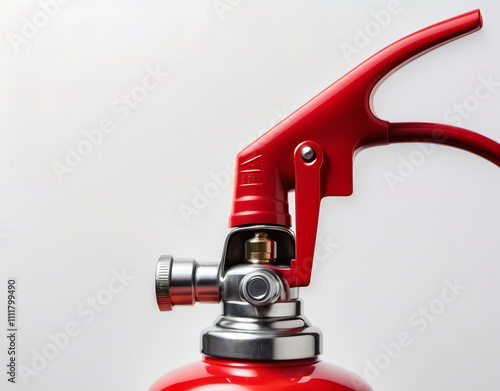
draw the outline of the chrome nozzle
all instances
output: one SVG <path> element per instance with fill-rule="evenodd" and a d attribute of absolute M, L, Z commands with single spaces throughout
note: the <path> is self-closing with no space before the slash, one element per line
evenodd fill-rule
<path fill-rule="evenodd" d="M 174 260 L 173 256 L 167 255 L 161 256 L 157 264 L 156 277 L 156 295 L 158 306 L 161 311 L 171 311 L 174 305 L 192 305 L 198 302 L 208 302 L 217 303 L 220 301 L 219 288 L 219 263 L 201 264 L 192 259 L 180 259 Z"/>

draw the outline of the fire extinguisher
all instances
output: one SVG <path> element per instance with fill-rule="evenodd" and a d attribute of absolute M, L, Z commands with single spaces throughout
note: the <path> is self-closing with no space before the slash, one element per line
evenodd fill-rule
<path fill-rule="evenodd" d="M 371 108 L 371 99 L 378 85 L 393 72 L 415 58 L 450 41 L 476 31 L 482 27 L 482 18 L 478 9 L 425 28 L 394 43 L 368 59 L 301 107 L 237 155 L 234 195 L 229 231 L 220 264 L 200 264 L 192 259 L 175 259 L 169 255 L 159 258 L 156 275 L 156 294 L 160 311 L 170 311 L 175 305 L 192 305 L 196 302 L 222 303 L 222 312 L 213 325 L 202 332 L 201 343 L 202 360 L 168 373 L 155 382 L 149 391 L 227 391 L 295 390 L 368 391 L 372 389 L 362 378 L 336 366 L 320 361 L 319 357 L 322 352 L 322 333 L 304 317 L 298 287 L 306 287 L 310 282 L 321 198 L 328 196 L 349 196 L 353 190 L 353 157 L 359 149 L 403 142 L 431 142 L 460 148 L 477 154 L 500 166 L 500 144 L 472 131 L 448 125 L 429 123 L 390 123 L 375 116 Z M 288 192 L 295 190 L 295 236 L 291 229 L 291 219 L 288 209 Z"/>

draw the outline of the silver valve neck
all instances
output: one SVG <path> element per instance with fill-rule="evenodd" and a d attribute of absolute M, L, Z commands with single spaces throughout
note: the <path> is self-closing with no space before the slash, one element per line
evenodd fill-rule
<path fill-rule="evenodd" d="M 174 305 L 192 305 L 198 302 L 222 302 L 222 313 L 215 321 L 214 325 L 202 331 L 201 352 L 206 355 L 214 357 L 253 360 L 289 360 L 316 357 L 321 353 L 322 339 L 321 330 L 310 326 L 309 322 L 302 314 L 302 303 L 298 298 L 298 288 L 290 288 L 287 282 L 279 273 L 279 267 L 289 255 L 293 254 L 293 234 L 288 229 L 274 226 L 255 226 L 234 229 L 228 236 L 222 262 L 210 264 L 200 264 L 192 259 L 175 259 L 171 256 L 162 256 L 158 262 L 156 276 L 156 292 L 158 305 L 161 311 L 171 311 Z"/>

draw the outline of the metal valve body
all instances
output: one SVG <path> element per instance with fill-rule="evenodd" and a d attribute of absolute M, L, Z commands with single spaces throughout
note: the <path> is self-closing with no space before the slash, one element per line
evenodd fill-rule
<path fill-rule="evenodd" d="M 309 325 L 308 321 L 302 314 L 302 303 L 298 296 L 298 288 L 290 288 L 287 282 L 273 268 L 279 269 L 291 261 L 285 257 L 293 254 L 293 235 L 288 229 L 269 226 L 259 226 L 236 229 L 229 234 L 222 263 L 202 265 L 193 260 L 181 259 L 177 260 L 170 256 L 162 256 L 158 262 L 156 281 L 157 300 L 160 310 L 171 311 L 175 305 L 191 305 L 197 302 L 222 302 L 222 312 L 213 325 L 202 331 L 201 346 L 203 360 L 169 373 L 161 378 L 151 387 L 150 391 L 196 390 L 200 387 L 209 390 L 272 390 L 291 387 L 296 390 L 371 391 L 371 387 L 359 377 L 343 369 L 319 361 L 318 357 L 322 349 L 322 335 L 320 330 Z M 288 246 L 285 250 L 280 246 Z"/>
<path fill-rule="evenodd" d="M 234 230 L 229 236 L 225 253 L 227 257 L 220 265 L 212 264 L 202 265 L 193 260 L 181 259 L 177 260 L 170 256 L 162 256 L 158 262 L 156 283 L 157 299 L 160 310 L 169 311 L 176 305 L 191 305 L 197 302 L 215 302 L 222 301 L 222 313 L 212 326 L 203 331 L 201 352 L 205 355 L 212 357 L 252 360 L 291 360 L 315 358 L 321 353 L 321 332 L 316 328 L 310 326 L 308 320 L 302 316 L 302 303 L 298 298 L 298 288 L 290 288 L 286 280 L 269 266 L 280 267 L 280 263 L 286 264 L 290 262 L 275 257 L 293 253 L 293 246 L 286 251 L 280 250 L 281 246 L 290 246 L 293 241 L 293 234 L 287 229 L 268 226 L 260 226 Z M 238 255 L 243 255 L 245 259 L 237 259 Z M 272 240 L 273 236 L 282 243 Z M 238 250 L 234 246 L 243 247 Z"/>

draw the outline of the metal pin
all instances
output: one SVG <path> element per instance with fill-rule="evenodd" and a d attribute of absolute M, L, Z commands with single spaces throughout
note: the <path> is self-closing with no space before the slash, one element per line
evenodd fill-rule
<path fill-rule="evenodd" d="M 301 155 L 303 159 L 306 163 L 310 163 L 314 161 L 316 158 L 316 154 L 314 150 L 311 146 L 305 145 L 301 150 Z"/>

